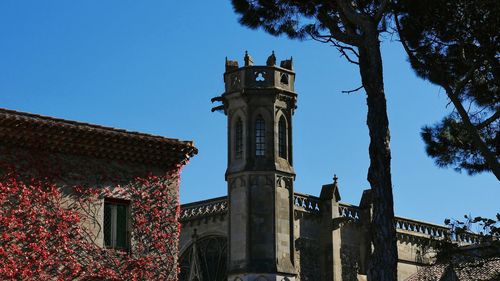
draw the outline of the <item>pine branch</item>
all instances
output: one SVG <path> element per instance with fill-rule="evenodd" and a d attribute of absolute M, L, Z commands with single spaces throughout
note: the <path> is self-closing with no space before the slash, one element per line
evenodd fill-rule
<path fill-rule="evenodd" d="M 346 17 L 349 21 L 355 24 L 360 27 L 365 27 L 369 25 L 370 25 L 372 19 L 371 19 L 365 15 L 356 12 L 354 8 L 348 0 L 336 0 L 336 2 L 339 6 L 340 8 L 340 12 L 342 12 Z"/>
<path fill-rule="evenodd" d="M 500 165 L 497 159 L 493 153 L 488 148 L 486 144 L 480 135 L 476 127 L 471 123 L 470 119 L 457 94 L 452 90 L 450 86 L 446 85 L 442 85 L 446 92 L 448 96 L 454 105 L 464 124 L 468 132 L 471 136 L 475 145 L 485 159 L 486 163 L 498 180 L 500 180 Z M 466 79 L 464 78 L 461 82 L 463 83 Z M 464 85 L 458 85 L 462 87 Z"/>
<path fill-rule="evenodd" d="M 350 45 L 355 46 L 359 46 L 362 40 L 361 36 L 358 35 L 351 31 L 351 27 L 348 27 L 348 25 L 344 24 L 345 31 L 340 28 L 339 24 L 338 19 L 336 20 L 331 17 L 333 16 L 328 15 L 326 10 L 321 10 L 318 14 L 318 18 L 322 23 L 326 27 L 330 33 L 330 37 L 331 37 L 340 42 Z M 337 14 L 342 18 L 342 13 Z M 309 32 L 310 36 L 312 34 Z"/>
<path fill-rule="evenodd" d="M 484 121 L 477 125 L 476 124 L 476 129 L 479 130 L 483 129 L 484 128 L 500 118 L 500 112 L 498 109 L 495 113 Z"/>
<path fill-rule="evenodd" d="M 388 0 L 383 0 L 379 5 L 379 10 L 378 8 L 377 12 L 374 17 L 374 21 L 377 23 L 379 22 L 387 11 L 388 9 L 388 4 L 391 2 Z"/>

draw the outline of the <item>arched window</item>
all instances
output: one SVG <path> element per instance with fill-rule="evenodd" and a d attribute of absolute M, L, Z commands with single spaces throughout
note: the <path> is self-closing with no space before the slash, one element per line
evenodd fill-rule
<path fill-rule="evenodd" d="M 226 264 L 227 258 L 227 240 L 225 237 L 215 236 L 208 236 L 195 241 L 184 253 L 179 260 L 179 266 L 180 270 L 178 281 L 193 281 L 197 280 L 208 281 L 227 281 L 227 268 Z"/>
<path fill-rule="evenodd" d="M 264 156 L 265 154 L 265 150 L 266 146 L 265 141 L 265 122 L 263 118 L 259 115 L 256 120 L 255 123 L 255 155 L 258 156 Z"/>
<path fill-rule="evenodd" d="M 281 115 L 278 126 L 278 146 L 279 156 L 286 159 L 287 158 L 286 139 L 286 121 L 284 117 L 282 116 Z"/>
<path fill-rule="evenodd" d="M 241 118 L 238 117 L 235 127 L 234 143 L 235 151 L 235 157 L 238 159 L 242 158 L 243 150 L 243 126 Z"/>

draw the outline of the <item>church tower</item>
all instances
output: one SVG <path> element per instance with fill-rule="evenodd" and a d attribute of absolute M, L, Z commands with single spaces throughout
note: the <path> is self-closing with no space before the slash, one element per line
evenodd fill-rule
<path fill-rule="evenodd" d="M 292 65 L 292 59 L 281 61 L 280 66 L 276 65 L 276 58 L 274 53 L 269 57 L 265 66 L 254 65 L 251 57 L 246 52 L 244 60 L 244 66 L 240 68 L 237 61 L 226 60 L 224 77 L 225 91 L 222 96 L 212 99 L 223 103 L 212 110 L 222 110 L 228 116 L 228 166 L 225 174 L 228 185 L 229 218 L 228 255 L 228 281 L 270 281 L 295 280 L 294 251 L 293 184 L 295 176 L 293 165 L 292 140 L 292 118 L 296 105 L 297 95 L 294 91 L 295 74 Z"/>

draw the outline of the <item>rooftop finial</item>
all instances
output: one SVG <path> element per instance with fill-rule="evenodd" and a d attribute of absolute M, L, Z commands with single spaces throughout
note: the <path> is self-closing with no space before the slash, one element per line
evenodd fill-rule
<path fill-rule="evenodd" d="M 323 185 L 321 190 L 320 197 L 323 200 L 330 200 L 332 199 L 336 201 L 334 202 L 337 202 L 341 199 L 338 184 L 338 178 L 336 174 L 334 174 L 333 180 L 333 184 L 329 184 Z"/>
<path fill-rule="evenodd" d="M 251 56 L 249 54 L 248 56 L 248 51 L 245 51 L 244 62 L 245 62 L 245 66 L 249 66 L 253 65 L 253 60 Z"/>
<path fill-rule="evenodd" d="M 225 66 L 226 72 L 231 71 L 237 70 L 238 68 L 238 61 L 228 60 L 227 56 L 225 59 Z"/>
<path fill-rule="evenodd" d="M 266 64 L 268 66 L 274 66 L 276 63 L 276 57 L 274 51 L 275 50 L 273 50 L 271 55 L 268 58 Z"/>
<path fill-rule="evenodd" d="M 289 60 L 285 60 L 281 61 L 280 66 L 280 67 L 293 71 L 293 57 L 289 57 L 291 58 Z"/>

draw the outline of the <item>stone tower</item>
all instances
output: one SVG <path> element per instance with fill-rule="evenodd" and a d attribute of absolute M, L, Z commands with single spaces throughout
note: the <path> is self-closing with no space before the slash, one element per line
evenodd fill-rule
<path fill-rule="evenodd" d="M 295 280 L 294 252 L 293 185 L 295 175 L 293 167 L 292 140 L 292 118 L 296 105 L 296 94 L 294 90 L 294 74 L 291 59 L 282 61 L 277 67 L 274 53 L 269 57 L 265 66 L 254 66 L 251 58 L 246 52 L 243 66 L 239 67 L 237 61 L 226 60 L 226 67 L 224 75 L 225 91 L 221 96 L 213 99 L 224 103 L 212 110 L 223 110 L 228 118 L 228 165 L 226 173 L 226 180 L 228 184 L 229 219 L 228 254 L 228 281 L 247 281 Z"/>

